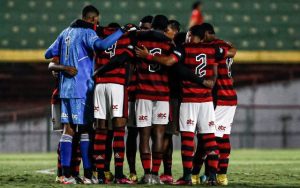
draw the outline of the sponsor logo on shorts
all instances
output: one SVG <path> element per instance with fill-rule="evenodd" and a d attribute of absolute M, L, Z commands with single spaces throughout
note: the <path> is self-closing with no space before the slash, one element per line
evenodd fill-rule
<path fill-rule="evenodd" d="M 194 125 L 194 120 L 190 119 L 188 119 L 186 123 L 188 124 L 186 125 Z"/>
<path fill-rule="evenodd" d="M 226 127 L 222 125 L 220 125 L 219 127 L 218 125 L 218 130 L 223 131 L 225 131 Z"/>
<path fill-rule="evenodd" d="M 78 115 L 74 114 L 72 114 L 72 119 L 78 119 Z"/>
<path fill-rule="evenodd" d="M 209 127 L 210 127 L 215 125 L 214 121 L 211 121 L 208 123 Z"/>
<path fill-rule="evenodd" d="M 68 114 L 64 113 L 61 113 L 61 118 L 68 118 Z"/>
<path fill-rule="evenodd" d="M 114 110 L 118 110 L 118 105 L 112 105 L 112 109 Z"/>
<path fill-rule="evenodd" d="M 99 111 L 99 106 L 94 106 L 94 111 Z"/>
<path fill-rule="evenodd" d="M 167 115 L 166 117 L 166 113 L 159 113 L 158 115 L 157 113 L 157 118 L 162 119 L 166 119 Z"/>
<path fill-rule="evenodd" d="M 148 120 L 148 116 L 141 115 L 140 117 L 139 115 L 139 121 L 147 121 Z"/>

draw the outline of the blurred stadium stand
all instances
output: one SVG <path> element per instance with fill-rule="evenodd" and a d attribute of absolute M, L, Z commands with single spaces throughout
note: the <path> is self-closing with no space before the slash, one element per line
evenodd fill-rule
<path fill-rule="evenodd" d="M 75 19 L 80 17 L 81 10 L 84 5 L 92 4 L 99 8 L 101 16 L 101 25 L 106 25 L 111 22 L 117 22 L 122 24 L 131 23 L 137 24 L 142 17 L 146 15 L 164 14 L 171 19 L 177 19 L 182 25 L 183 30 L 186 30 L 191 11 L 191 6 L 194 0 L 97 0 L 82 1 L 76 0 L 44 0 L 0 0 L 0 7 L 0 107 L 0 140 L 8 133 L 5 127 L 15 125 L 19 126 L 23 120 L 48 117 L 49 113 L 49 105 L 51 93 L 55 83 L 47 69 L 47 64 L 43 57 L 44 50 L 53 42 L 59 33 Z M 279 83 L 291 83 L 300 79 L 300 23 L 299 25 L 300 0 L 255 0 L 251 1 L 239 0 L 217 0 L 211 1 L 203 0 L 204 5 L 203 10 L 205 21 L 213 24 L 219 37 L 233 43 L 239 49 L 233 68 L 233 75 L 236 87 L 243 93 L 249 89 L 253 93 L 260 86 Z M 256 113 L 263 111 L 257 108 L 256 103 L 252 103 L 239 96 L 241 105 L 239 114 L 243 114 L 243 120 L 237 119 L 237 124 L 243 121 L 250 126 L 252 119 L 250 109 Z M 266 106 L 262 106 L 264 113 L 272 112 L 270 108 L 284 111 L 288 105 L 294 104 L 293 109 L 297 114 L 296 121 L 300 125 L 299 107 L 300 103 L 297 93 L 289 97 L 296 97 L 295 103 L 281 104 L 273 108 L 271 103 Z M 236 133 L 244 137 L 254 134 L 265 134 L 249 129 Z M 268 147 L 253 143 L 236 145 L 236 147 Z M 279 139 L 283 142 L 283 132 L 280 128 L 274 135 L 279 135 Z M 273 113 L 276 118 L 282 117 L 282 114 Z M 300 136 L 299 129 L 291 131 Z M 273 147 L 284 147 L 284 144 L 278 144 Z M 296 146 L 287 144 L 287 148 Z M 51 147 L 43 147 L 43 151 Z M 0 151 L 4 148 L 0 145 Z M 22 149 L 26 152 L 31 150 Z"/>

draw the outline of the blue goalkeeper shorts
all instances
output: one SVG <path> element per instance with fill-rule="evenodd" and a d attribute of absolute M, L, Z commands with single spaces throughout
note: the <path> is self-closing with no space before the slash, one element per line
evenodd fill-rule
<path fill-rule="evenodd" d="M 92 123 L 94 114 L 93 106 L 93 102 L 92 100 L 84 99 L 70 99 L 62 98 L 61 101 L 61 123 L 65 123 L 81 125 L 86 125 L 90 123 Z"/>

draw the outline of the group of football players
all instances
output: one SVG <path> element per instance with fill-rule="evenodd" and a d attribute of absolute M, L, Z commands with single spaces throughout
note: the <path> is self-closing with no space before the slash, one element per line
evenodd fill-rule
<path fill-rule="evenodd" d="M 191 26 L 187 32 L 180 32 L 180 23 L 175 20 L 169 20 L 165 15 L 147 16 L 143 17 L 138 26 L 130 24 L 121 27 L 118 23 L 112 23 L 105 27 L 99 26 L 99 11 L 91 4 L 82 9 L 82 19 L 75 20 L 71 25 L 61 32 L 55 41 L 47 50 L 45 54 L 46 59 L 51 59 L 49 69 L 57 79 L 57 88 L 53 91 L 52 102 L 52 117 L 54 130 L 63 130 L 58 147 L 57 182 L 64 184 L 106 184 L 112 182 L 119 184 L 165 184 L 188 185 L 203 183 L 209 185 L 228 185 L 227 171 L 231 146 L 229 136 L 237 102 L 237 98 L 231 75 L 231 67 L 236 50 L 231 44 L 217 38 L 212 25 L 207 23 Z M 173 135 L 180 135 L 181 143 L 181 150 L 183 174 L 177 181 L 173 181 L 172 172 Z M 139 143 L 139 152 L 144 174 L 139 180 L 136 171 L 136 161 L 137 143 Z M 127 178 L 123 171 L 125 153 L 125 149 L 130 172 Z M 82 160 L 84 172 L 83 178 L 79 178 L 79 166 Z M 115 174 L 111 174 L 110 167 L 112 156 L 114 157 Z M 205 163 L 205 174 L 199 178 L 200 169 Z M 159 175 L 159 171 L 162 161 L 164 168 L 163 174 Z M 125 143 L 125 131 L 127 127 L 127 138 Z"/>

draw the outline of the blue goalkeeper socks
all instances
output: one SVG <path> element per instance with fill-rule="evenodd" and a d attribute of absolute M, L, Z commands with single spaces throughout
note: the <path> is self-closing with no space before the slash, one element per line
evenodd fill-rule
<path fill-rule="evenodd" d="M 92 167 L 90 159 L 89 150 L 90 152 L 90 144 L 89 135 L 87 134 L 81 134 L 80 143 L 80 148 L 82 157 L 83 165 L 84 169 L 90 169 Z"/>
<path fill-rule="evenodd" d="M 70 175 L 70 167 L 72 152 L 72 139 L 73 137 L 69 135 L 64 134 L 61 136 L 60 143 L 60 151 L 61 163 L 63 170 L 63 174 L 65 177 L 69 177 Z"/>

